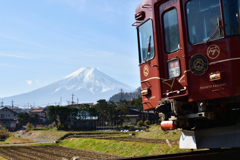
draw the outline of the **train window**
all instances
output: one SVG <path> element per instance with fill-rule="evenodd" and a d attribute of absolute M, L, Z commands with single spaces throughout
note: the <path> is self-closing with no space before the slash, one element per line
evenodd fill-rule
<path fill-rule="evenodd" d="M 179 31 L 178 24 L 177 13 L 176 9 L 172 9 L 172 10 L 165 12 L 163 16 L 164 23 L 164 28 L 165 44 L 165 48 L 167 53 L 170 53 L 178 50 L 179 48 L 180 41 L 179 38 Z"/>
<path fill-rule="evenodd" d="M 211 40 L 214 40 L 219 38 L 223 36 L 222 35 L 216 34 L 214 34 L 218 28 L 218 19 L 221 23 L 221 17 L 219 0 L 193 0 L 188 2 L 187 1 L 186 8 L 187 17 L 188 35 L 189 41 L 192 45 L 193 44 L 199 43 L 207 41 L 211 36 Z"/>
<path fill-rule="evenodd" d="M 233 35 L 240 34 L 240 4 L 240 0 L 230 0 L 232 1 L 226 0 L 222 0 L 223 12 L 224 17 L 225 29 L 226 35 Z"/>
<path fill-rule="evenodd" d="M 155 54 L 154 49 L 154 39 L 153 35 L 152 20 L 150 19 L 148 20 L 137 28 L 138 34 L 139 53 L 140 55 L 140 63 L 146 62 L 147 61 L 153 59 Z"/>

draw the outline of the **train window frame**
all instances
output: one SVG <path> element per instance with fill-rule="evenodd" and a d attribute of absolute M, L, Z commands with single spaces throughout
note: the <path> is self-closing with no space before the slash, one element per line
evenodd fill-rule
<path fill-rule="evenodd" d="M 140 25 L 137 27 L 137 31 L 138 45 L 139 62 L 139 65 L 146 63 L 151 60 L 155 58 L 156 55 L 155 48 L 154 34 L 153 21 L 151 18 L 149 18 Z M 150 51 L 150 53 L 153 49 L 153 56 L 147 59 L 145 57 L 143 60 L 142 56 L 143 54 L 141 52 L 140 39 L 139 32 L 140 34 L 139 29 L 139 28 L 148 22 L 151 21 L 151 25 L 152 31 L 151 39 L 149 40 L 151 40 L 150 45 L 152 45 L 154 46 L 149 48 L 151 48 Z"/>
<path fill-rule="evenodd" d="M 180 47 L 179 47 L 181 42 L 180 39 L 180 31 L 178 15 L 177 8 L 173 7 L 169 8 L 169 9 L 164 11 L 161 16 L 162 18 L 162 26 L 164 35 L 163 40 L 164 38 L 164 44 L 165 52 L 168 54 L 174 53 L 178 51 L 179 51 Z M 170 53 L 167 49 L 166 44 L 166 36 L 165 27 L 164 23 L 165 24 L 164 20 L 164 16 L 165 14 L 170 12 L 171 11 L 174 10 L 176 11 L 177 24 L 178 34 L 178 42 L 179 42 L 176 49 L 175 50 L 171 50 Z M 160 4 L 159 8 L 161 6 Z"/>
<path fill-rule="evenodd" d="M 178 78 L 182 75 L 181 70 L 181 62 L 179 58 L 173 58 L 175 59 L 168 60 L 167 63 L 167 67 L 168 77 L 169 79 Z M 179 76 L 173 77 L 170 78 L 169 73 L 169 68 L 168 64 L 172 61 L 176 61 L 174 60 L 178 60 L 179 64 L 179 69 L 180 71 Z"/>
<path fill-rule="evenodd" d="M 225 32 L 225 30 L 223 30 L 223 27 L 221 29 L 222 33 L 221 31 L 221 35 L 216 38 L 217 37 L 215 36 L 219 34 L 215 34 L 212 38 L 211 36 L 213 35 L 210 35 L 211 38 L 209 40 L 209 37 L 204 40 L 200 42 L 195 43 L 191 43 L 190 38 L 190 30 L 189 25 L 188 10 L 187 10 L 188 8 L 187 7 L 188 3 L 193 1 L 195 0 L 189 0 L 185 3 L 184 7 L 185 6 L 184 10 L 185 14 L 186 24 L 186 31 L 187 35 L 188 43 L 193 46 L 196 45 L 206 43 L 208 41 L 214 41 L 224 38 L 224 36 L 223 32 Z M 219 6 L 218 4 L 219 8 L 220 15 L 219 19 L 220 18 L 221 25 L 222 27 L 223 25 L 223 15 L 222 10 L 221 3 L 222 5 L 222 0 L 218 0 L 219 2 Z M 203 8 L 202 10 L 204 10 Z"/>

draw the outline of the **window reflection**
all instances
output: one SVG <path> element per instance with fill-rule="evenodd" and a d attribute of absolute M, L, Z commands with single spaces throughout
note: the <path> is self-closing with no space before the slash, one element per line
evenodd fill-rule
<path fill-rule="evenodd" d="M 179 39 L 179 31 L 178 24 L 177 13 L 176 8 L 165 13 L 163 19 L 164 17 L 164 26 L 165 44 L 166 52 L 170 53 L 175 51 L 178 50 L 180 42 Z"/>
<path fill-rule="evenodd" d="M 140 26 L 138 28 L 139 47 L 140 59 L 140 63 L 147 61 L 153 58 L 155 53 L 154 52 L 154 41 L 152 25 L 152 21 L 150 18 L 149 20 Z"/>
<path fill-rule="evenodd" d="M 224 22 L 226 35 L 235 35 L 240 33 L 240 19 L 239 15 L 240 11 L 240 0 L 223 0 L 222 2 L 223 6 Z"/>
<path fill-rule="evenodd" d="M 187 17 L 188 33 L 189 41 L 192 45 L 193 44 L 204 42 L 208 40 L 210 36 L 212 36 L 218 26 L 217 25 L 217 19 L 219 18 L 221 22 L 221 18 L 219 0 L 192 0 L 187 3 L 186 8 Z M 214 34 L 216 35 L 212 37 L 212 40 L 216 39 L 220 37 L 222 37 L 217 34 Z"/>

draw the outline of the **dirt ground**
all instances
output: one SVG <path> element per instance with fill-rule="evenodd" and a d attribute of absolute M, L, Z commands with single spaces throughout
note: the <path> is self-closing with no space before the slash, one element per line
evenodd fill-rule
<path fill-rule="evenodd" d="M 0 156 L 9 160 L 71 160 L 75 158 L 75 160 L 98 160 L 102 159 L 121 158 L 116 156 L 100 153 L 94 152 L 92 151 L 75 149 L 62 147 L 60 146 L 11 146 L 7 147 L 0 147 Z"/>

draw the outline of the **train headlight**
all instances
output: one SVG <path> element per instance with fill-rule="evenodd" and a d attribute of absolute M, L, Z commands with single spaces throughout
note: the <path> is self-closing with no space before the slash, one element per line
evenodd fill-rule
<path fill-rule="evenodd" d="M 149 89 L 147 87 L 146 89 L 142 89 L 141 91 L 141 95 L 148 95 L 149 93 Z"/>
<path fill-rule="evenodd" d="M 221 72 L 217 71 L 217 72 L 209 74 L 209 80 L 212 81 L 218 80 L 221 79 Z"/>
<path fill-rule="evenodd" d="M 168 63 L 168 73 L 169 79 L 179 77 L 181 75 L 180 64 L 180 60 L 178 59 L 173 59 L 175 60 L 170 60 Z"/>
<path fill-rule="evenodd" d="M 144 20 L 145 18 L 145 13 L 146 12 L 142 11 L 135 14 L 135 19 L 138 20 Z"/>

